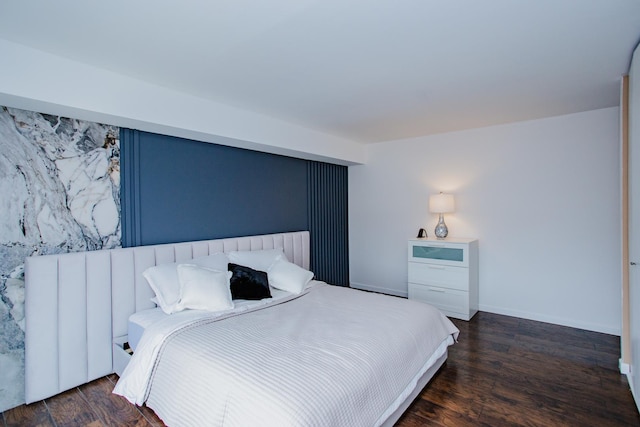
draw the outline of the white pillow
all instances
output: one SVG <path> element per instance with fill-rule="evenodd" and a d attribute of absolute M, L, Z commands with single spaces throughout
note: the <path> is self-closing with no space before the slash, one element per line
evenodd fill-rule
<path fill-rule="evenodd" d="M 275 288 L 296 294 L 300 294 L 314 277 L 314 273 L 287 261 L 282 258 L 274 263 L 267 273 L 270 285 Z"/>
<path fill-rule="evenodd" d="M 177 311 L 176 306 L 180 297 L 180 285 L 177 270 L 178 263 L 167 263 L 148 268 L 142 273 L 145 278 L 154 292 L 156 296 L 157 303 L 167 315 Z M 224 271 L 228 270 L 228 257 L 223 252 L 210 255 L 190 260 L 189 263 L 217 270 Z"/>
<path fill-rule="evenodd" d="M 154 292 L 157 303 L 166 314 L 172 314 L 175 310 L 175 306 L 179 299 L 180 287 L 176 269 L 177 263 L 170 263 L 168 264 L 163 264 L 148 268 L 142 273 L 145 278 Z"/>
<path fill-rule="evenodd" d="M 230 291 L 230 278 L 232 273 L 228 271 L 218 271 L 190 264 L 179 264 L 177 267 L 177 272 L 181 286 L 180 291 L 180 300 L 177 305 L 177 310 L 192 309 L 212 311 L 217 311 L 235 308 Z"/>
<path fill-rule="evenodd" d="M 276 249 L 272 249 L 251 251 L 232 251 L 227 254 L 230 262 L 257 270 L 267 272 L 276 261 L 280 259 L 287 259 L 281 247 Z"/>

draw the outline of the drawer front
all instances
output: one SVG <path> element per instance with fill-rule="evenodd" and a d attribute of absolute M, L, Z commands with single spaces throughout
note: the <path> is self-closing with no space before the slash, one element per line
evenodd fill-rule
<path fill-rule="evenodd" d="M 408 295 L 409 299 L 425 302 L 435 306 L 446 313 L 456 313 L 465 316 L 469 315 L 469 293 L 461 291 L 429 286 L 420 285 L 409 283 L 408 290 Z"/>
<path fill-rule="evenodd" d="M 414 283 L 428 285 L 465 291 L 469 291 L 469 268 L 455 267 L 444 265 L 427 264 L 421 263 L 410 262 L 408 269 L 408 281 Z"/>
<path fill-rule="evenodd" d="M 447 265 L 463 267 L 468 267 L 469 263 L 469 252 L 467 244 L 457 243 L 420 242 L 410 241 L 408 248 L 408 257 L 410 262 L 433 263 L 443 265 Z"/>

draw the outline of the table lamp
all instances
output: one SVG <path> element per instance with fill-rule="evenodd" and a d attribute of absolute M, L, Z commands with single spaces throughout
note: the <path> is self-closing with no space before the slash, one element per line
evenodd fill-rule
<path fill-rule="evenodd" d="M 453 195 L 440 192 L 439 194 L 429 196 L 429 206 L 430 212 L 439 214 L 439 219 L 434 232 L 438 239 L 443 239 L 447 237 L 448 233 L 448 229 L 444 221 L 443 214 L 453 212 L 454 210 L 454 199 Z"/>

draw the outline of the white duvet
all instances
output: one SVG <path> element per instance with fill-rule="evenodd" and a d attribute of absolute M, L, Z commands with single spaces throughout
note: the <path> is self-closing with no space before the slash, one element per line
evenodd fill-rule
<path fill-rule="evenodd" d="M 147 403 L 168 426 L 373 426 L 382 423 L 412 381 L 429 367 L 428 361 L 437 359 L 436 351 L 443 353 L 459 332 L 457 328 L 435 308 L 418 302 L 318 283 L 299 296 L 286 295 L 242 306 L 232 311 L 217 313 L 189 311 L 174 314 L 145 331 L 137 350 L 113 391 L 136 404 Z"/>

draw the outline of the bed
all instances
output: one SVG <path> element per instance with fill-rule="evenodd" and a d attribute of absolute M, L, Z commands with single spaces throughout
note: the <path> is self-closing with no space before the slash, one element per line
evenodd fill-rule
<path fill-rule="evenodd" d="M 244 252 L 258 253 L 278 249 L 296 270 L 309 269 L 309 232 L 298 232 L 28 258 L 26 265 L 26 388 L 26 402 L 33 402 L 113 372 L 122 374 L 114 391 L 136 404 L 146 403 L 169 425 L 375 425 L 392 425 L 447 359 L 447 350 L 459 332 L 447 318 L 432 306 L 404 299 L 333 286 L 312 279 L 295 292 L 273 289 L 272 299 L 236 301 L 233 307 L 220 310 L 184 310 L 170 314 L 157 312 L 157 295 L 142 274 L 153 266 L 189 264 L 198 259 L 219 253 Z M 135 351 L 132 358 L 125 349 L 130 333 Z M 142 321 L 138 318 L 149 313 L 149 319 Z"/>

